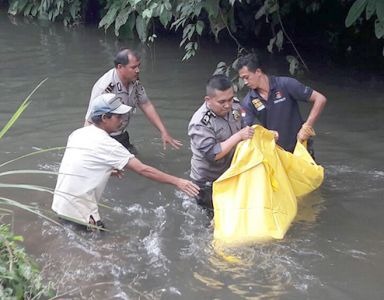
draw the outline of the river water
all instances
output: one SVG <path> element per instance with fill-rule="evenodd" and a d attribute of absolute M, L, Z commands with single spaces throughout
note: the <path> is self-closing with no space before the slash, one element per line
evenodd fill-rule
<path fill-rule="evenodd" d="M 103 234 L 84 233 L 71 226 L 62 227 L 22 210 L 15 210 L 12 220 L 14 231 L 25 237 L 24 246 L 42 268 L 45 280 L 54 282 L 59 299 L 279 299 L 383 299 L 384 237 L 384 185 L 383 82 L 365 75 L 352 78 L 350 72 L 317 65 L 303 81 L 327 95 L 329 102 L 317 125 L 316 152 L 318 161 L 324 166 L 326 175 L 324 183 L 320 189 L 301 200 L 298 216 L 284 239 L 235 249 L 224 255 L 212 247 L 213 230 L 208 219 L 193 201 L 172 187 L 155 183 L 128 172 L 122 180 L 112 178 L 107 187 L 101 212 L 110 232 Z M 162 118 L 172 135 L 184 143 L 182 150 L 163 149 L 158 133 L 139 111 L 133 119 L 131 133 L 142 161 L 178 176 L 188 177 L 191 157 L 186 129 L 189 119 L 202 102 L 205 82 L 219 60 L 229 61 L 234 52 L 233 46 L 204 43 L 197 57 L 185 63 L 181 62 L 182 52 L 178 47 L 178 39 L 160 38 L 151 49 L 136 42 L 122 43 L 94 28 L 81 27 L 74 30 L 65 29 L 61 25 L 38 23 L 22 19 L 10 19 L 2 12 L 0 16 L 0 120 L 3 125 L 21 102 L 42 79 L 49 78 L 32 98 L 33 102 L 1 142 L 0 163 L 41 149 L 65 145 L 68 134 L 82 125 L 92 85 L 111 66 L 114 53 L 123 45 L 138 49 L 142 55 L 141 79 Z M 54 151 L 25 158 L 3 167 L 1 171 L 20 169 L 58 170 L 63 151 Z M 50 213 L 51 195 L 47 193 L 2 188 L 1 196 L 38 206 L 43 213 Z M 54 188 L 55 176 L 33 174 L 4 177 L 1 181 L 34 184 Z M 287 73 L 287 66 L 271 59 L 271 73 Z"/>

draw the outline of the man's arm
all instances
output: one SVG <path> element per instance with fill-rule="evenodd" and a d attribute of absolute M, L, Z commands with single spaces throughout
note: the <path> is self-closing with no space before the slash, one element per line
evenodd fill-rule
<path fill-rule="evenodd" d="M 327 101 L 326 97 L 320 93 L 314 90 L 313 91 L 309 99 L 313 104 L 307 119 L 300 130 L 298 134 L 298 138 L 300 142 L 307 140 L 310 136 L 314 135 L 313 127 L 318 118 L 323 110 L 325 105 Z"/>
<path fill-rule="evenodd" d="M 222 158 L 229 153 L 232 149 L 234 147 L 241 141 L 252 138 L 252 137 L 254 133 L 254 128 L 247 126 L 242 129 L 220 144 L 221 148 L 221 152 L 217 153 L 214 160 L 218 160 Z"/>
<path fill-rule="evenodd" d="M 313 102 L 313 106 L 310 112 L 306 122 L 308 125 L 313 127 L 316 121 L 322 112 L 327 101 L 326 97 L 320 93 L 314 90 L 313 91 L 309 100 Z"/>
<path fill-rule="evenodd" d="M 129 169 L 143 176 L 158 182 L 170 184 L 174 185 L 178 188 L 186 193 L 190 196 L 196 196 L 199 192 L 199 187 L 192 182 L 188 180 L 170 175 L 159 170 L 153 167 L 146 165 L 136 158 L 131 158 L 128 162 L 124 169 Z"/>
<path fill-rule="evenodd" d="M 155 127 L 160 131 L 163 142 L 163 147 L 164 151 L 166 148 L 166 144 L 168 143 L 169 144 L 176 149 L 179 149 L 182 145 L 182 143 L 178 140 L 172 138 L 169 134 L 159 116 L 155 108 L 151 102 L 150 100 L 146 101 L 146 102 L 139 104 L 139 106 L 142 110 L 146 116 Z"/>

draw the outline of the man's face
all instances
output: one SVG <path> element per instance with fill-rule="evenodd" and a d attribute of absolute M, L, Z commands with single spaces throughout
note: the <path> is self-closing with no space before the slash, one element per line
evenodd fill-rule
<path fill-rule="evenodd" d="M 122 125 L 122 116 L 124 115 L 118 114 L 111 114 L 113 115 L 109 118 L 108 118 L 105 116 L 103 116 L 103 118 L 104 128 L 106 132 L 111 133 L 116 132 L 120 130 Z"/>
<path fill-rule="evenodd" d="M 260 78 L 262 73 L 260 69 L 259 68 L 254 72 L 251 71 L 247 68 L 249 67 L 244 66 L 239 70 L 239 74 L 240 78 L 242 78 L 245 84 L 246 85 L 250 88 L 252 89 L 256 89 L 259 87 L 260 83 Z"/>
<path fill-rule="evenodd" d="M 135 81 L 139 78 L 140 66 L 141 61 L 136 58 L 136 57 L 129 54 L 128 57 L 129 63 L 125 66 L 120 64 L 117 66 L 123 78 L 129 82 Z"/>
<path fill-rule="evenodd" d="M 228 90 L 224 91 L 215 90 L 215 94 L 210 96 L 206 96 L 205 99 L 208 106 L 216 115 L 223 117 L 232 110 L 233 99 L 234 95 L 233 88 L 229 88 Z"/>

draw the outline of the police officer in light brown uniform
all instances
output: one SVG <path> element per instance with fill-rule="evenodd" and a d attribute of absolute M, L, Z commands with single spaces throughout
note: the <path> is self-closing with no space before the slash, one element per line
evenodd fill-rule
<path fill-rule="evenodd" d="M 116 56 L 114 60 L 115 67 L 106 73 L 94 84 L 91 95 L 90 104 L 85 119 L 85 126 L 92 123 L 90 118 L 92 103 L 93 99 L 102 94 L 107 93 L 114 93 L 122 99 L 122 103 L 132 107 L 133 108 L 129 113 L 125 115 L 121 127 L 119 131 L 110 135 L 125 146 L 131 153 L 136 154 L 137 150 L 130 142 L 127 127 L 133 114 L 135 113 L 137 105 L 141 109 L 152 124 L 160 131 L 164 150 L 166 149 L 166 143 L 178 150 L 182 145 L 180 141 L 171 137 L 160 118 L 155 108 L 149 99 L 142 84 L 139 82 L 140 62 L 140 57 L 138 53 L 129 49 L 122 49 Z"/>
<path fill-rule="evenodd" d="M 200 193 L 196 199 L 197 203 L 210 210 L 213 208 L 212 201 L 212 182 L 227 170 L 230 165 L 236 145 L 241 141 L 253 137 L 254 129 L 250 127 L 241 128 L 241 117 L 240 104 L 238 100 L 234 100 L 234 94 L 232 84 L 228 77 L 224 75 L 214 75 L 207 81 L 205 100 L 201 107 L 195 112 L 189 124 L 188 132 L 191 142 L 192 157 L 191 162 L 191 178 L 200 188 Z"/>

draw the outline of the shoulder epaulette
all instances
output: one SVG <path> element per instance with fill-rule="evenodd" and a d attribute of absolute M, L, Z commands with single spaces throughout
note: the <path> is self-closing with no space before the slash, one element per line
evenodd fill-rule
<path fill-rule="evenodd" d="M 205 125 L 208 125 L 209 121 L 210 123 L 210 119 L 213 115 L 213 117 L 216 117 L 216 114 L 210 110 L 208 110 L 204 115 L 202 119 L 201 118 L 201 122 Z"/>
<path fill-rule="evenodd" d="M 107 93 L 111 93 L 115 85 L 111 82 L 106 88 L 105 91 Z"/>

